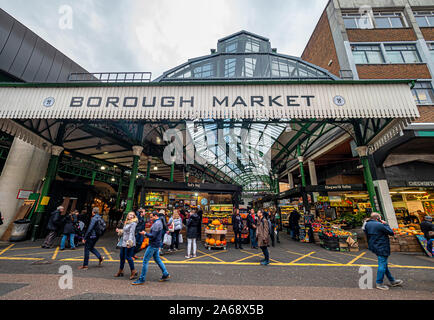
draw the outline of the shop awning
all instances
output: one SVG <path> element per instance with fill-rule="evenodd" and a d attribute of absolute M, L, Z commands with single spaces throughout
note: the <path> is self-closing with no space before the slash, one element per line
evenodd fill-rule
<path fill-rule="evenodd" d="M 315 118 L 319 119 L 350 118 L 418 118 L 419 113 L 407 81 L 274 81 L 246 82 L 230 82 L 172 83 L 168 84 L 154 83 L 136 85 L 132 84 L 107 83 L 77 84 L 0 84 L 0 119 L 133 119 L 166 120 L 186 119 L 303 119 Z"/>

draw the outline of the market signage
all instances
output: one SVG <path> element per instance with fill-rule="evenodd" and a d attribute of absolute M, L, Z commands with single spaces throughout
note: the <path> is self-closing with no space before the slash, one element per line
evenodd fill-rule
<path fill-rule="evenodd" d="M 306 189 L 307 192 L 323 192 L 342 191 L 362 191 L 366 190 L 366 189 L 363 184 L 339 184 L 337 185 L 323 185 L 307 186 Z"/>
<path fill-rule="evenodd" d="M 407 185 L 411 187 L 434 187 L 434 181 L 407 181 Z"/>
<path fill-rule="evenodd" d="M 179 85 L 145 84 L 138 86 L 101 85 L 101 84 L 65 87 L 47 86 L 36 87 L 32 85 L 0 86 L 0 118 L 13 118 L 106 119 L 196 119 L 289 118 L 361 118 L 382 117 L 405 118 L 418 117 L 419 113 L 407 83 L 372 83 L 348 84 L 340 83 L 334 84 L 332 80 L 329 84 L 284 84 L 274 83 L 258 85 L 254 84 L 231 85 L 230 83 L 223 85 L 207 84 Z"/>

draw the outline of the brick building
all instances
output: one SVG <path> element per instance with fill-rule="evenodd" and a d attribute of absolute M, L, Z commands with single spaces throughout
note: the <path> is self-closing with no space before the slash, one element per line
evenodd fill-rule
<path fill-rule="evenodd" d="M 300 58 L 328 70 L 335 75 L 343 79 L 363 80 L 388 79 L 416 79 L 412 91 L 421 116 L 381 148 L 370 155 L 370 162 L 377 194 L 382 212 L 392 224 L 397 224 L 392 217 L 396 214 L 399 222 L 402 212 L 414 213 L 419 209 L 433 215 L 432 207 L 434 203 L 428 200 L 433 199 L 434 173 L 434 94 L 433 90 L 434 58 L 434 4 L 432 0 L 397 0 L 389 1 L 367 0 L 362 1 L 346 0 L 330 0 L 327 5 L 312 34 Z M 319 184 L 329 184 L 338 180 L 342 183 L 352 183 L 357 175 L 363 181 L 360 171 L 357 172 L 357 163 L 351 155 L 354 151 L 351 134 L 343 134 L 340 138 L 334 140 L 332 145 L 318 147 L 305 161 L 314 172 L 313 180 Z M 291 174 L 297 172 L 296 164 L 287 170 L 290 175 L 288 178 L 290 185 L 294 178 Z"/>

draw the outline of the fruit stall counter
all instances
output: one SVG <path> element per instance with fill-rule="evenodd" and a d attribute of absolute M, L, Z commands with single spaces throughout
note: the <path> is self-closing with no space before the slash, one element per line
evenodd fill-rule
<path fill-rule="evenodd" d="M 416 237 L 418 235 L 425 235 L 421 232 L 419 224 L 399 224 L 398 227 L 393 229 L 395 235 L 389 237 L 390 241 L 391 252 L 421 252 L 424 251 Z"/>
<path fill-rule="evenodd" d="M 326 222 L 317 221 L 312 223 L 313 234 L 315 243 L 328 250 L 335 251 L 348 252 L 355 252 L 359 251 L 358 237 L 356 233 L 341 229 L 340 225 L 336 225 Z"/>
<path fill-rule="evenodd" d="M 215 249 L 222 249 L 226 250 L 227 241 L 226 236 L 228 231 L 227 227 L 222 224 L 219 220 L 215 219 L 209 224 L 205 228 L 205 240 L 204 245 L 208 250 Z"/>

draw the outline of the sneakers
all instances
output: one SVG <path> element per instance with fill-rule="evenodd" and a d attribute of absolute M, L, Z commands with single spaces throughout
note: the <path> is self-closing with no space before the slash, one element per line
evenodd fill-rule
<path fill-rule="evenodd" d="M 184 257 L 188 259 L 192 257 L 187 255 Z"/>
<path fill-rule="evenodd" d="M 101 265 L 104 260 L 103 256 L 102 258 L 101 256 L 99 259 L 99 266 L 101 266 Z"/>
<path fill-rule="evenodd" d="M 193 254 L 192 258 L 196 258 L 198 256 L 194 255 Z"/>
<path fill-rule="evenodd" d="M 88 266 L 81 266 L 77 269 L 82 270 L 87 270 L 88 268 Z"/>
<path fill-rule="evenodd" d="M 260 264 L 265 266 L 269 264 L 269 261 L 263 260 L 263 262 L 262 260 Z"/>
<path fill-rule="evenodd" d="M 170 274 L 169 274 L 165 276 L 162 276 L 159 281 L 161 282 L 168 281 L 170 278 Z"/>
<path fill-rule="evenodd" d="M 391 285 L 392 287 L 399 286 L 403 283 L 403 281 L 398 279 L 399 280 L 396 280 L 392 282 L 391 281 Z"/>
<path fill-rule="evenodd" d="M 142 281 L 139 279 L 131 283 L 131 285 L 144 285 L 145 283 L 145 281 Z"/>
<path fill-rule="evenodd" d="M 380 290 L 389 290 L 389 287 L 387 285 L 381 284 L 376 284 L 376 288 Z"/>

